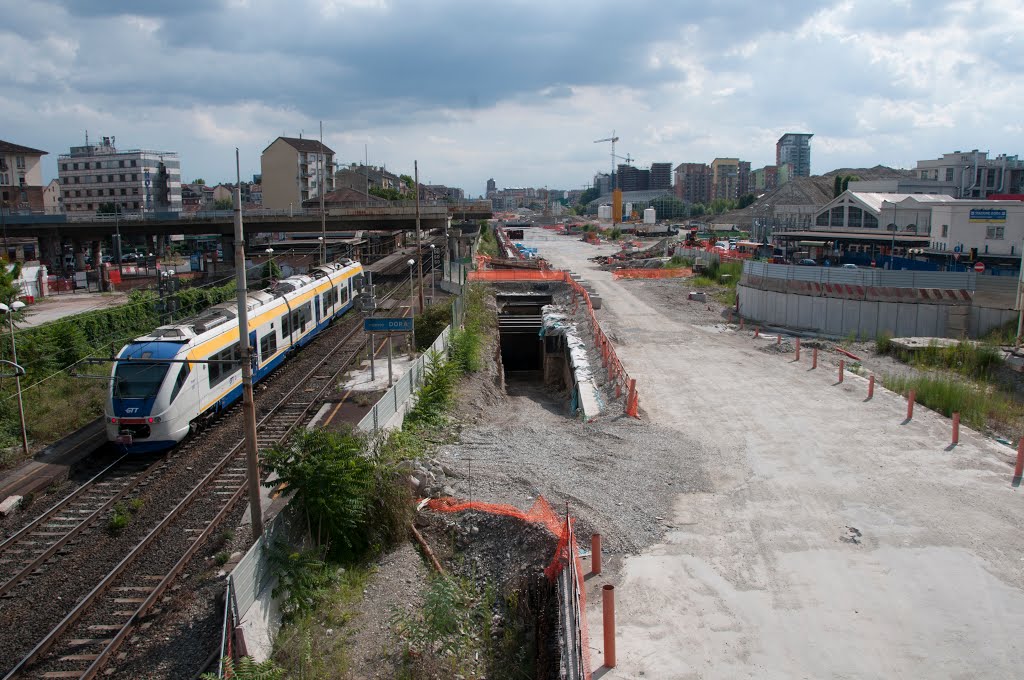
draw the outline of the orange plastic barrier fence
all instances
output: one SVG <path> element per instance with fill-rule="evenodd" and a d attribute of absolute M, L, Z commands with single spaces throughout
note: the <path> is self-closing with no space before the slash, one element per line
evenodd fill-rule
<path fill-rule="evenodd" d="M 553 582 L 572 561 L 579 601 L 580 646 L 583 658 L 583 671 L 587 680 L 592 679 L 589 646 L 589 634 L 586 616 L 585 582 L 575 532 L 575 522 L 567 514 L 565 520 L 561 520 L 543 496 L 539 496 L 535 502 L 527 512 L 514 506 L 476 501 L 466 501 L 449 497 L 438 498 L 429 500 L 426 507 L 438 512 L 452 513 L 469 510 L 517 518 L 522 521 L 542 526 L 558 539 L 554 554 L 543 574 Z"/>
<path fill-rule="evenodd" d="M 692 275 L 692 270 L 688 268 L 680 268 L 676 269 L 620 269 L 613 271 L 613 279 L 651 279 L 684 278 Z"/>
<path fill-rule="evenodd" d="M 505 269 L 503 270 L 485 270 L 468 273 L 468 281 L 547 281 L 565 281 L 566 275 L 562 271 L 539 270 Z"/>

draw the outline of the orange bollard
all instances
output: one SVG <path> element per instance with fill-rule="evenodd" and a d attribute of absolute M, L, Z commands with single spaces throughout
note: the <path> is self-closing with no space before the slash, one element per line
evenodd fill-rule
<path fill-rule="evenodd" d="M 798 361 L 800 360 L 800 338 L 796 338 L 795 345 L 795 360 Z"/>
<path fill-rule="evenodd" d="M 759 337 L 759 328 L 757 327 L 755 327 L 754 336 L 755 339 Z"/>
<path fill-rule="evenodd" d="M 743 317 L 740 317 L 739 322 L 740 331 L 741 330 L 743 330 L 744 326 L 744 321 Z"/>
<path fill-rule="evenodd" d="M 1017 457 L 1012 484 L 1015 487 L 1019 487 L 1024 475 L 1024 436 L 1019 441 L 1017 452 Z"/>
<path fill-rule="evenodd" d="M 960 413 L 955 411 L 952 415 L 953 428 L 952 435 L 952 444 L 957 445 L 959 441 L 960 419 Z"/>
<path fill-rule="evenodd" d="M 907 420 L 911 420 L 913 416 L 913 412 L 914 404 L 916 398 L 916 394 L 914 390 L 910 390 L 907 399 L 908 399 L 907 412 Z"/>
<path fill-rule="evenodd" d="M 598 533 L 593 533 L 591 539 L 592 563 L 591 570 L 591 574 L 596 575 L 601 574 L 601 535 Z"/>
<path fill-rule="evenodd" d="M 777 336 L 777 345 L 781 345 L 781 334 Z"/>
<path fill-rule="evenodd" d="M 844 360 L 839 360 L 838 377 L 838 382 L 843 384 L 844 378 L 844 372 L 845 364 Z"/>
<path fill-rule="evenodd" d="M 818 361 L 818 350 L 816 347 L 812 349 L 812 369 L 816 369 Z"/>
<path fill-rule="evenodd" d="M 868 399 L 872 399 L 874 390 L 875 382 L 875 376 L 871 375 L 869 378 L 868 393 Z"/>
<path fill-rule="evenodd" d="M 616 664 L 615 635 L 614 587 L 615 586 L 609 584 L 602 587 L 603 636 L 604 640 L 604 666 L 608 668 L 614 668 Z"/>

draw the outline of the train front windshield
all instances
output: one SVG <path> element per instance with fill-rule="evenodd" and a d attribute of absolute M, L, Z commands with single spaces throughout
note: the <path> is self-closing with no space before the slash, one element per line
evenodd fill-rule
<path fill-rule="evenodd" d="M 123 399 L 134 399 L 147 398 L 155 396 L 168 370 L 168 364 L 141 363 L 118 363 L 115 372 L 115 378 L 113 388 L 113 397 Z"/>

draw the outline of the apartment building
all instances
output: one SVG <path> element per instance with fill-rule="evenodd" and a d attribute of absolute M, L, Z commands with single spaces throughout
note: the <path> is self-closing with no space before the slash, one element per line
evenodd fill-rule
<path fill-rule="evenodd" d="M 706 204 L 710 201 L 711 197 L 712 178 L 710 166 L 704 163 L 682 163 L 675 168 L 675 177 L 674 192 L 675 196 L 684 202 Z"/>
<path fill-rule="evenodd" d="M 943 183 L 943 188 L 955 187 L 953 195 L 957 198 L 984 198 L 992 194 L 1015 194 L 1024 193 L 1024 162 L 1016 156 L 1002 154 L 992 159 L 988 158 L 988 152 L 981 152 L 976 149 L 969 152 L 957 151 L 945 154 L 939 159 L 918 161 L 914 173 L 921 181 Z"/>
<path fill-rule="evenodd" d="M 63 196 L 59 180 L 53 179 L 47 186 L 43 188 L 43 212 L 48 215 L 58 215 L 64 213 L 63 206 Z"/>
<path fill-rule="evenodd" d="M 811 173 L 811 159 L 810 140 L 813 134 L 809 133 L 785 133 L 778 139 L 776 147 L 776 165 L 780 166 L 786 163 L 792 165 L 792 177 L 808 177 Z"/>
<path fill-rule="evenodd" d="M 121 150 L 116 148 L 115 137 L 102 137 L 100 144 L 89 144 L 87 138 L 85 146 L 71 147 L 70 153 L 58 156 L 58 174 L 63 194 L 65 212 L 70 215 L 93 215 L 105 204 L 114 204 L 126 212 L 180 212 L 182 208 L 180 161 L 177 153 L 137 149 Z"/>
<path fill-rule="evenodd" d="M 335 152 L 318 140 L 298 138 L 279 137 L 261 153 L 261 179 L 263 208 L 282 210 L 292 208 L 299 209 L 305 201 L 319 197 L 321 191 L 330 192 L 335 189 Z"/>
<path fill-rule="evenodd" d="M 649 190 L 668 190 L 672 188 L 672 167 L 670 162 L 659 162 L 657 163 L 652 163 L 650 167 L 649 182 Z"/>
<path fill-rule="evenodd" d="M 40 213 L 44 211 L 44 202 L 41 165 L 41 157 L 48 152 L 0 140 L 0 209 L 8 213 Z"/>
<path fill-rule="evenodd" d="M 738 158 L 715 158 L 711 165 L 712 184 L 711 199 L 720 199 L 733 200 L 739 198 L 740 180 L 740 162 Z"/>

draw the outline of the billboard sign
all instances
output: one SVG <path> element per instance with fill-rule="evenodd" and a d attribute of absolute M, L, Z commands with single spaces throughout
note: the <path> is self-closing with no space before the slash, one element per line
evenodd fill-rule
<path fill-rule="evenodd" d="M 969 219 L 970 223 L 983 223 L 1006 222 L 1006 209 L 987 209 L 977 208 L 970 210 Z"/>

